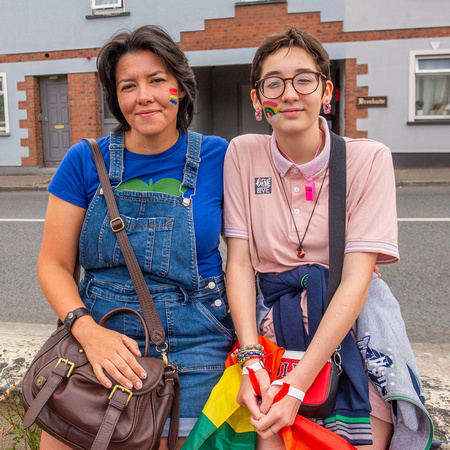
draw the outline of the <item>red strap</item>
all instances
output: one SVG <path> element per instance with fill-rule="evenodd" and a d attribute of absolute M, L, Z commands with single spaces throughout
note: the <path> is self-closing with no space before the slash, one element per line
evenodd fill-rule
<path fill-rule="evenodd" d="M 249 368 L 248 367 L 248 371 L 250 379 L 253 389 L 255 393 L 258 397 L 261 397 L 261 393 L 259 384 L 255 374 L 255 372 L 253 369 Z"/>
<path fill-rule="evenodd" d="M 252 386 L 255 393 L 258 397 L 261 397 L 261 393 L 259 384 L 255 374 L 254 370 L 250 368 L 247 368 Z M 283 383 L 281 390 L 276 394 L 274 398 L 273 403 L 276 403 L 286 396 L 289 392 L 290 384 L 286 383 Z"/>
<path fill-rule="evenodd" d="M 291 384 L 285 383 L 283 383 L 281 390 L 278 392 L 274 398 L 273 403 L 276 403 L 286 396 L 289 391 L 290 385 Z"/>

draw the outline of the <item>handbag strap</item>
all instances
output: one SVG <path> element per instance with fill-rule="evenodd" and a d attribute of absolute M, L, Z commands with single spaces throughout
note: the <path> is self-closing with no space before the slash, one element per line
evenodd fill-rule
<path fill-rule="evenodd" d="M 156 344 L 158 351 L 158 346 L 163 346 L 163 352 L 166 346 L 165 341 L 165 333 L 163 327 L 135 255 L 128 238 L 123 220 L 120 215 L 114 195 L 101 151 L 95 139 L 85 139 L 91 149 L 103 192 L 111 219 L 110 224 L 111 228 L 116 235 L 138 297 L 146 324 L 149 330 L 151 340 Z"/>
<path fill-rule="evenodd" d="M 346 224 L 346 179 L 347 175 L 346 164 L 346 144 L 343 138 L 331 132 L 331 144 L 329 168 L 329 276 L 327 296 L 327 307 L 341 282 L 345 246 Z"/>

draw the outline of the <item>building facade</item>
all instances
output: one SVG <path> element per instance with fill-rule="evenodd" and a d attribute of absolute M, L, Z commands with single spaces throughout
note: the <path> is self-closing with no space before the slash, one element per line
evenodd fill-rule
<path fill-rule="evenodd" d="M 450 2 L 446 0 L 408 0 L 365 2 L 358 0 L 190 0 L 168 0 L 162 3 L 151 0 L 78 0 L 70 3 L 57 0 L 0 0 L 2 21 L 0 45 L 0 168 L 56 167 L 70 146 L 85 137 L 98 137 L 107 134 L 116 123 L 104 103 L 96 69 L 98 48 L 119 30 L 130 30 L 149 23 L 160 25 L 167 30 L 185 51 L 197 77 L 199 92 L 192 129 L 207 134 L 216 134 L 230 139 L 239 134 L 251 132 L 271 133 L 267 122 L 256 123 L 250 99 L 250 65 L 256 48 L 268 34 L 294 25 L 320 38 L 332 60 L 332 78 L 335 88 L 331 114 L 326 116 L 333 130 L 342 135 L 380 140 L 389 146 L 397 164 L 448 164 L 450 160 Z"/>

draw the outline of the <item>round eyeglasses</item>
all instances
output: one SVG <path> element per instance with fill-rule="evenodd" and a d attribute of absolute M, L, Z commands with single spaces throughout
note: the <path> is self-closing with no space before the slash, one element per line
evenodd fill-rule
<path fill-rule="evenodd" d="M 291 81 L 294 89 L 297 93 L 304 95 L 311 94 L 317 90 L 320 80 L 322 77 L 326 80 L 327 78 L 322 72 L 306 71 L 297 74 L 293 77 L 288 78 L 284 78 L 276 76 L 269 76 L 258 81 L 254 84 L 259 87 L 261 94 L 268 99 L 275 99 L 283 95 L 286 88 L 286 81 Z"/>

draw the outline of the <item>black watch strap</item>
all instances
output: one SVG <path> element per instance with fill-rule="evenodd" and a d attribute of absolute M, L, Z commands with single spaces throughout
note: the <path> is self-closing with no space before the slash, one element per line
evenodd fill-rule
<path fill-rule="evenodd" d="M 76 320 L 81 317 L 85 315 L 91 315 L 89 311 L 86 308 L 83 307 L 75 309 L 75 310 L 68 313 L 64 320 L 64 325 L 69 332 L 71 332 L 71 329 Z"/>

